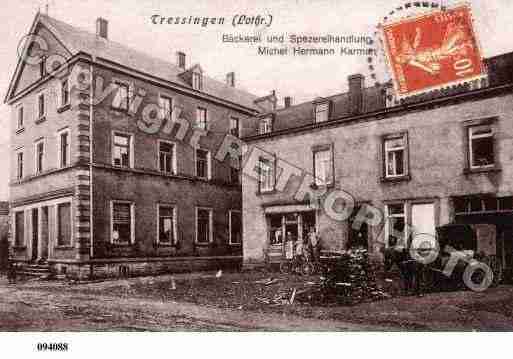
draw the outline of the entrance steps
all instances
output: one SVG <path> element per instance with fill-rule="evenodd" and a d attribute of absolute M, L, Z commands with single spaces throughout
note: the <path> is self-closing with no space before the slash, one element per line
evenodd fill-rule
<path fill-rule="evenodd" d="M 42 263 L 29 263 L 19 264 L 16 271 L 17 275 L 42 279 L 48 279 L 52 277 L 52 273 L 49 264 L 44 262 Z"/>

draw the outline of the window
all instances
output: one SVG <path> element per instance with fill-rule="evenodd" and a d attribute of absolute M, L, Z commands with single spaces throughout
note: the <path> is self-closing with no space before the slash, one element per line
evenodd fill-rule
<path fill-rule="evenodd" d="M 230 157 L 230 182 L 233 184 L 240 184 L 240 171 L 242 159 L 242 156 L 238 156 L 238 158 L 236 158 Z"/>
<path fill-rule="evenodd" d="M 211 175 L 210 152 L 206 150 L 200 149 L 196 149 L 196 176 L 200 178 L 206 179 L 210 179 Z"/>
<path fill-rule="evenodd" d="M 454 211 L 456 215 L 463 215 L 470 214 L 487 213 L 501 211 L 506 211 L 511 212 L 513 209 L 513 197 L 510 196 L 506 197 L 497 197 L 486 195 L 475 195 L 473 196 L 456 197 L 452 198 Z"/>
<path fill-rule="evenodd" d="M 167 244 L 176 244 L 177 237 L 176 234 L 176 210 L 174 206 L 169 206 L 159 205 L 158 210 L 159 225 L 158 232 L 158 243 Z"/>
<path fill-rule="evenodd" d="M 240 211 L 230 210 L 229 213 L 229 243 L 233 245 L 238 245 L 242 243 L 242 226 L 241 213 Z"/>
<path fill-rule="evenodd" d="M 273 128 L 272 129 L 273 121 L 271 117 L 267 117 L 260 120 L 259 127 L 259 134 L 266 134 L 272 132 Z"/>
<path fill-rule="evenodd" d="M 45 97 L 44 93 L 40 93 L 38 97 L 38 119 L 44 118 L 46 109 L 45 106 Z"/>
<path fill-rule="evenodd" d="M 64 79 L 61 83 L 61 106 L 64 106 L 69 104 L 70 102 L 70 97 L 69 84 L 68 79 Z"/>
<path fill-rule="evenodd" d="M 133 204 L 126 202 L 112 202 L 111 212 L 112 226 L 111 239 L 112 243 L 117 244 L 128 244 L 133 242 Z"/>
<path fill-rule="evenodd" d="M 41 78 L 43 78 L 46 74 L 46 59 L 43 55 L 39 63 L 40 77 Z"/>
<path fill-rule="evenodd" d="M 239 119 L 235 117 L 231 117 L 230 120 L 230 134 L 233 136 L 238 137 L 240 136 L 239 123 Z"/>
<path fill-rule="evenodd" d="M 494 166 L 495 162 L 494 147 L 494 134 L 490 125 L 482 125 L 480 126 L 475 126 L 469 127 L 469 156 L 471 168 L 480 168 Z"/>
<path fill-rule="evenodd" d="M 68 201 L 68 203 L 62 203 L 57 205 L 57 246 L 71 246 L 71 205 Z"/>
<path fill-rule="evenodd" d="M 209 243 L 213 241 L 213 235 L 212 231 L 213 223 L 213 214 L 212 209 L 204 208 L 196 208 L 196 242 L 202 244 Z"/>
<path fill-rule="evenodd" d="M 233 184 L 240 184 L 240 170 L 232 165 L 231 167 L 230 165 L 230 182 Z"/>
<path fill-rule="evenodd" d="M 17 107 L 17 129 L 20 129 L 24 127 L 24 109 L 21 105 Z"/>
<path fill-rule="evenodd" d="M 386 228 L 386 242 L 390 246 L 398 245 L 401 246 L 406 246 L 406 223 L 405 206 L 402 202 L 401 204 L 391 204 L 386 206 L 387 227 Z"/>
<path fill-rule="evenodd" d="M 328 121 L 329 117 L 329 102 L 325 102 L 327 103 L 321 103 L 316 105 L 315 108 L 315 122 L 317 123 L 324 122 Z"/>
<path fill-rule="evenodd" d="M 175 153 L 175 144 L 167 142 L 159 141 L 159 168 L 161 172 L 168 174 L 173 174 L 176 172 Z"/>
<path fill-rule="evenodd" d="M 21 150 L 19 150 L 16 155 L 17 157 L 17 179 L 22 179 L 24 174 L 23 171 L 23 165 L 24 167 L 23 160 L 23 151 Z"/>
<path fill-rule="evenodd" d="M 162 113 L 162 118 L 167 120 L 171 120 L 172 116 L 172 99 L 168 97 L 161 96 L 159 99 L 159 102 Z"/>
<path fill-rule="evenodd" d="M 202 129 L 203 130 L 207 130 L 207 110 L 204 108 L 198 107 L 196 113 L 196 128 Z"/>
<path fill-rule="evenodd" d="M 35 170 L 36 174 L 43 172 L 44 168 L 44 140 L 42 139 L 35 143 Z"/>
<path fill-rule="evenodd" d="M 407 146 L 406 135 L 403 135 L 399 137 L 386 138 L 384 141 L 385 163 L 385 177 L 390 178 L 404 176 L 406 175 L 407 161 Z"/>
<path fill-rule="evenodd" d="M 117 89 L 115 97 L 112 104 L 113 107 L 120 110 L 127 111 L 129 107 L 129 85 L 125 83 L 119 82 L 115 82 L 116 89 Z"/>
<path fill-rule="evenodd" d="M 15 214 L 15 236 L 14 240 L 15 246 L 19 247 L 24 245 L 25 243 L 25 236 L 24 238 L 25 230 L 24 232 L 25 226 L 25 216 L 24 211 L 16 211 Z"/>
<path fill-rule="evenodd" d="M 195 72 L 192 75 L 192 85 L 193 89 L 200 90 L 202 89 L 202 77 L 201 73 Z"/>
<path fill-rule="evenodd" d="M 259 176 L 260 192 L 268 192 L 274 190 L 274 177 L 273 162 L 269 159 L 263 158 L 259 158 Z"/>
<path fill-rule="evenodd" d="M 113 166 L 125 167 L 127 168 L 132 167 L 132 136 L 128 134 L 114 133 L 113 140 Z"/>
<path fill-rule="evenodd" d="M 58 135 L 59 137 L 59 165 L 61 168 L 65 167 L 69 165 L 70 157 L 69 131 L 69 129 L 65 129 L 65 130 L 60 131 Z"/>
<path fill-rule="evenodd" d="M 333 172 L 332 149 L 322 150 L 314 151 L 314 176 L 316 185 L 328 185 L 333 183 Z"/>

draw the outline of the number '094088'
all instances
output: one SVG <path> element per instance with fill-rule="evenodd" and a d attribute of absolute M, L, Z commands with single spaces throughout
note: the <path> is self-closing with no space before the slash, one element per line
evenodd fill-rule
<path fill-rule="evenodd" d="M 37 343 L 36 347 L 38 351 L 68 351 L 69 345 L 68 347 L 68 343 Z"/>

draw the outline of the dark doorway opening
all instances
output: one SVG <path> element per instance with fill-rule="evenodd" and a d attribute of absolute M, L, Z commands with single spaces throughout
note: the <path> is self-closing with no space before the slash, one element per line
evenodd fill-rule
<path fill-rule="evenodd" d="M 33 210 L 32 208 L 32 238 L 31 259 L 35 261 L 38 257 L 39 235 L 39 217 L 38 208 L 34 208 Z"/>
<path fill-rule="evenodd" d="M 367 223 L 361 220 L 357 221 L 356 216 L 362 208 L 362 206 L 356 206 L 348 222 L 349 228 L 349 232 L 347 245 L 347 249 L 352 249 L 361 248 L 368 249 L 368 236 L 369 232 Z"/>

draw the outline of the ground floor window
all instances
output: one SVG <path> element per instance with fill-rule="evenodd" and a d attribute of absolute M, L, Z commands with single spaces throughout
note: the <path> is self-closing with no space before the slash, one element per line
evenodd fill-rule
<path fill-rule="evenodd" d="M 496 197 L 489 195 L 477 195 L 473 196 L 469 196 L 453 197 L 453 204 L 455 215 L 476 213 L 497 212 L 504 211 L 509 212 L 513 211 L 513 197 Z"/>
<path fill-rule="evenodd" d="M 242 242 L 242 229 L 241 212 L 232 210 L 230 211 L 229 212 L 229 227 L 230 231 L 229 242 L 231 244 L 241 244 Z"/>
<path fill-rule="evenodd" d="M 67 246 L 71 245 L 71 203 L 62 203 L 57 205 L 57 245 L 62 246 Z"/>
<path fill-rule="evenodd" d="M 159 224 L 159 233 L 158 242 L 162 244 L 176 244 L 177 237 L 176 234 L 176 207 L 170 206 L 160 205 L 158 210 Z"/>
<path fill-rule="evenodd" d="M 406 218 L 405 203 L 400 203 L 398 204 L 390 204 L 386 206 L 386 221 L 387 225 L 386 230 L 386 240 L 389 246 L 396 246 L 394 245 L 406 246 Z"/>
<path fill-rule="evenodd" d="M 287 238 L 289 238 L 295 241 L 299 239 L 305 240 L 308 236 L 309 230 L 315 230 L 316 226 L 316 217 L 314 211 L 304 211 L 302 212 L 297 212 L 278 214 L 270 214 L 267 216 L 269 243 L 272 245 L 282 245 Z"/>
<path fill-rule="evenodd" d="M 25 216 L 24 211 L 18 211 L 16 212 L 15 213 L 15 238 L 14 240 L 15 246 L 23 246 L 25 243 L 24 232 L 25 234 Z"/>
<path fill-rule="evenodd" d="M 212 209 L 206 208 L 196 208 L 196 242 L 198 243 L 205 244 L 209 243 L 213 241 L 213 229 L 212 231 L 213 223 L 213 213 Z"/>
<path fill-rule="evenodd" d="M 128 244 L 132 242 L 133 238 L 133 205 L 128 202 L 121 202 L 113 201 L 112 204 L 111 214 L 112 222 L 112 230 L 111 239 L 112 243 L 117 244 Z"/>

